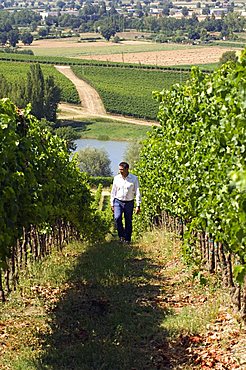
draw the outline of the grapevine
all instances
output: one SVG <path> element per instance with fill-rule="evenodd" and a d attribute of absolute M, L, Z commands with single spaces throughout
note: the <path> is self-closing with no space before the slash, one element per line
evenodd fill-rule
<path fill-rule="evenodd" d="M 175 84 L 169 91 L 154 92 L 155 99 L 160 103 L 158 116 L 161 126 L 152 129 L 144 144 L 137 171 L 141 181 L 143 196 L 144 210 L 142 214 L 142 221 L 147 225 L 151 224 L 157 216 L 165 212 L 180 219 L 186 226 L 185 241 L 192 259 L 197 255 L 192 246 L 196 242 L 195 237 L 197 232 L 204 233 L 212 238 L 214 253 L 218 253 L 222 244 L 227 254 L 231 252 L 234 263 L 234 276 L 239 284 L 243 283 L 246 273 L 246 201 L 244 185 L 246 148 L 245 143 L 246 117 L 245 113 L 246 91 L 246 49 L 241 54 L 238 63 L 229 62 L 210 75 L 204 74 L 197 68 L 192 68 L 191 77 L 184 85 Z"/>
<path fill-rule="evenodd" d="M 50 252 L 51 245 L 62 248 L 64 243 L 73 238 L 85 238 L 89 240 L 102 238 L 100 226 L 101 221 L 104 225 L 104 220 L 100 221 L 100 214 L 93 209 L 92 197 L 86 174 L 80 172 L 75 159 L 70 159 L 65 142 L 40 125 L 38 120 L 30 114 L 30 106 L 21 112 L 9 99 L 1 99 L 0 104 L 0 159 L 2 165 L 0 171 L 0 270 L 0 298 L 4 299 L 4 291 L 1 275 L 1 271 L 6 271 L 6 290 L 10 290 L 10 275 L 14 286 L 18 276 L 18 270 L 26 266 L 28 262 L 28 256 L 35 260 Z M 107 233 L 105 226 L 103 231 Z"/>

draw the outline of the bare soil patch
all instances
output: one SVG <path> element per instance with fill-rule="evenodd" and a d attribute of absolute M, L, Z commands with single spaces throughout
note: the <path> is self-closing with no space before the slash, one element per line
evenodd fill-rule
<path fill-rule="evenodd" d="M 124 57 L 124 63 L 130 63 L 147 64 L 163 66 L 184 65 L 206 64 L 213 63 L 217 63 L 224 52 L 232 50 L 229 48 L 213 47 L 205 48 L 190 48 L 179 50 L 158 51 L 154 51 L 133 53 L 125 53 L 123 57 L 121 54 L 110 54 L 87 56 L 81 57 L 84 59 L 89 59 L 106 61 L 115 62 L 122 62 Z"/>
<path fill-rule="evenodd" d="M 125 33 L 120 36 L 126 39 L 119 43 L 108 42 L 103 40 L 90 42 L 84 42 L 78 37 L 66 39 L 36 40 L 28 47 L 23 46 L 23 48 L 30 48 L 37 52 L 40 50 L 48 50 L 52 53 L 56 50 L 56 55 L 64 55 L 84 59 L 98 60 L 114 62 L 134 63 L 141 64 L 147 64 L 164 66 L 204 64 L 217 63 L 224 52 L 238 49 L 227 47 L 211 46 L 203 47 L 205 46 L 173 44 L 160 45 L 155 44 L 156 49 L 167 48 L 170 50 L 163 50 L 147 51 L 149 49 L 148 45 L 153 45 L 152 42 L 141 40 L 141 35 L 137 35 Z M 139 51 L 139 45 L 143 46 Z M 144 49 L 146 44 L 146 51 L 141 51 Z M 135 45 L 137 51 L 133 51 Z M 93 34 L 94 38 L 97 35 Z M 82 55 L 79 54 L 81 50 Z"/>

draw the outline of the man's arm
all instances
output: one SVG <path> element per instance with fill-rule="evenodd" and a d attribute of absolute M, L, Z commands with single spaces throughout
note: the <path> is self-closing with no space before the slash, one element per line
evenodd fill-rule
<path fill-rule="evenodd" d="M 114 179 L 111 191 L 110 198 L 110 203 L 112 211 L 114 212 L 114 200 L 116 196 L 116 190 L 115 181 L 115 177 Z"/>
<path fill-rule="evenodd" d="M 137 214 L 140 213 L 141 196 L 139 182 L 138 178 L 136 177 L 135 185 L 135 189 L 136 205 L 136 209 L 135 211 Z"/>

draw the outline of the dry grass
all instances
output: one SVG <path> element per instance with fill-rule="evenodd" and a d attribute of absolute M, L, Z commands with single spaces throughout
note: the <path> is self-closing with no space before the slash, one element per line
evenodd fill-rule
<path fill-rule="evenodd" d="M 118 370 L 141 369 L 151 370 L 180 369 L 199 369 L 202 362 L 199 350 L 204 354 L 204 340 L 211 344 L 212 339 L 204 334 L 207 326 L 218 314 L 218 304 L 213 306 L 215 295 L 210 286 L 202 287 L 194 283 L 190 278 L 191 274 L 181 261 L 179 242 L 171 235 L 159 230 L 154 230 L 133 246 L 123 245 L 115 241 L 93 246 L 84 245 L 80 243 L 68 246 L 63 253 L 55 253 L 31 269 L 21 281 L 20 289 L 9 298 L 5 306 L 0 307 L 0 348 L 1 358 L 0 369 L 29 369 L 86 370 L 97 369 Z M 224 361 L 224 349 L 216 343 L 216 347 L 220 354 L 220 358 Z M 211 359 L 210 346 L 206 351 L 206 361 Z M 228 320 L 221 322 L 225 328 Z M 220 332 L 220 339 L 223 339 L 223 332 Z M 229 367 L 212 367 L 218 369 Z M 199 360 L 196 365 L 194 359 Z"/>
<path fill-rule="evenodd" d="M 62 39 L 42 40 L 33 41 L 32 45 L 24 48 L 32 49 L 35 55 L 73 57 L 85 59 L 101 60 L 108 61 L 143 64 L 148 64 L 164 66 L 204 64 L 217 63 L 223 53 L 232 49 L 228 47 L 209 46 L 205 47 L 188 45 L 174 44 L 160 44 L 146 41 L 132 40 L 128 40 L 117 43 L 103 41 L 89 42 L 79 42 L 79 38 Z"/>
<path fill-rule="evenodd" d="M 218 63 L 223 53 L 232 49 L 228 48 L 216 47 L 211 47 L 207 48 L 205 47 L 186 47 L 185 49 L 175 50 L 170 50 L 150 51 L 134 53 L 127 53 L 122 55 L 116 54 L 111 54 L 83 56 L 83 59 L 99 60 L 113 62 L 120 62 L 142 64 L 146 64 L 162 66 L 170 66 L 197 65 L 214 63 Z"/>

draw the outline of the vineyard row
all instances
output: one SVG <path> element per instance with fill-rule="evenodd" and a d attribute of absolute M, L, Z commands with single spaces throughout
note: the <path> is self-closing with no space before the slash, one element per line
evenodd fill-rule
<path fill-rule="evenodd" d="M 241 294 L 238 299 L 238 308 L 242 311 L 242 316 L 246 321 L 246 161 L 246 148 L 245 144 L 246 128 L 245 102 L 246 98 L 246 48 L 240 55 L 237 63 L 229 62 L 210 75 L 202 73 L 198 68 L 193 68 L 190 79 L 184 85 L 174 85 L 169 89 L 154 94 L 160 105 L 158 116 L 161 126 L 153 128 L 144 143 L 137 171 L 141 182 L 143 194 L 143 209 L 141 222 L 147 225 L 152 223 L 153 219 L 167 211 L 171 216 L 180 220 L 185 224 L 184 243 L 184 256 L 188 263 L 192 263 L 202 270 L 204 261 L 208 257 L 202 252 L 200 235 L 208 235 L 213 242 L 209 254 L 218 255 L 222 246 L 226 257 L 225 263 L 230 271 L 230 262 L 233 266 L 233 285 L 240 288 Z M 209 264 L 208 259 L 204 264 Z"/>

